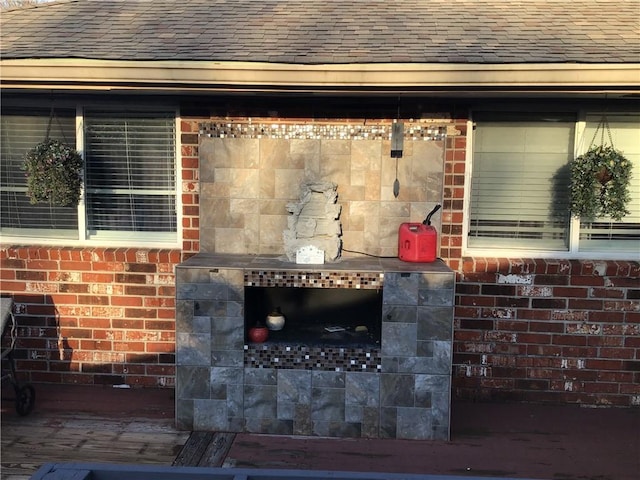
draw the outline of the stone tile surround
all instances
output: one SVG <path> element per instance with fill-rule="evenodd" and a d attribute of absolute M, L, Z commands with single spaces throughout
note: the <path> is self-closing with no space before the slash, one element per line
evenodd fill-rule
<path fill-rule="evenodd" d="M 176 370 L 176 422 L 180 429 L 346 437 L 429 439 L 447 440 L 449 436 L 454 274 L 440 261 L 429 264 L 410 264 L 394 259 L 354 258 L 327 265 L 296 265 L 273 256 L 199 254 L 177 267 Z M 255 345 L 244 343 L 243 297 L 244 285 L 257 279 L 278 275 L 296 281 L 303 277 L 349 277 L 350 271 L 363 273 L 383 282 L 382 342 L 379 350 L 339 352 L 341 347 L 325 346 L 304 352 L 305 345 Z"/>
<path fill-rule="evenodd" d="M 436 203 L 442 203 L 444 186 L 444 148 L 451 121 L 447 119 L 406 121 L 403 155 L 400 159 L 390 158 L 390 136 L 392 121 L 373 120 L 320 122 L 315 120 L 274 120 L 253 121 L 241 118 L 214 119 L 200 123 L 198 153 L 199 157 L 200 243 L 202 252 L 237 254 L 259 254 L 280 255 L 285 253 L 283 234 L 288 228 L 291 215 L 286 206 L 300 197 L 302 185 L 308 182 L 330 182 L 337 185 L 342 248 L 382 256 L 397 254 L 397 234 L 399 225 L 404 222 L 421 222 Z M 438 212 L 431 221 L 440 232 L 441 218 Z M 397 177 L 400 183 L 399 196 L 395 198 L 393 185 Z"/>

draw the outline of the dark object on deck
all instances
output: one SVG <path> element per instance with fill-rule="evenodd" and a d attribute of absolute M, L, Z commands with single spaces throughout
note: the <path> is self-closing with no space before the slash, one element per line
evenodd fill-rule
<path fill-rule="evenodd" d="M 191 466 L 199 466 L 220 467 L 229 451 L 233 442 L 235 437 L 235 433 L 227 432 L 200 432 L 196 431 L 192 433 L 173 463 L 172 466 L 178 466 L 182 467 Z"/>
<path fill-rule="evenodd" d="M 18 326 L 12 311 L 13 305 L 13 300 L 8 297 L 0 297 L 0 319 L 2 323 L 2 340 L 3 346 L 1 356 L 2 364 L 8 364 L 8 369 L 5 374 L 3 369 L 1 380 L 10 382 L 15 392 L 15 405 L 18 415 L 23 416 L 28 415 L 33 409 L 35 402 L 35 390 L 31 384 L 22 384 L 18 381 L 16 373 L 15 359 L 13 355 L 18 332 Z"/>

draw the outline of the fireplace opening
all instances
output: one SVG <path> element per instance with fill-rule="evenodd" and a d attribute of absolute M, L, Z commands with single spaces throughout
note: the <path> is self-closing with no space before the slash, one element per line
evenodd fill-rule
<path fill-rule="evenodd" d="M 382 289 L 307 288 L 293 287 L 269 287 L 247 286 L 245 290 L 245 342 L 250 343 L 248 331 L 260 321 L 265 326 L 267 315 L 278 309 L 286 319 L 283 329 L 269 331 L 268 343 L 315 346 L 324 345 L 356 346 L 379 346 L 381 337 L 382 307 Z"/>

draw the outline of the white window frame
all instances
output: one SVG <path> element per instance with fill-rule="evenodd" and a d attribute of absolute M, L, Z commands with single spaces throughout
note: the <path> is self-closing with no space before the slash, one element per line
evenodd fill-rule
<path fill-rule="evenodd" d="M 162 104 L 158 105 L 109 103 L 103 102 L 74 103 L 60 101 L 57 107 L 76 108 L 76 148 L 86 162 L 84 147 L 84 109 L 102 109 L 113 111 L 150 112 L 161 111 L 174 113 L 175 150 L 174 155 L 175 183 L 176 227 L 175 238 L 168 240 L 164 238 L 148 239 L 142 239 L 144 233 L 120 231 L 109 232 L 89 238 L 87 224 L 84 184 L 78 207 L 78 238 L 51 238 L 44 236 L 27 236 L 2 234 L 0 241 L 4 244 L 21 244 L 63 246 L 120 247 L 163 248 L 181 248 L 183 235 L 182 218 L 183 207 L 182 200 L 182 184 L 181 167 L 182 163 L 180 137 L 181 116 L 178 106 L 173 104 Z M 12 108 L 42 106 L 42 103 L 18 101 L 4 103 Z M 134 235 L 127 236 L 127 232 Z M 45 229 L 42 234 L 47 234 Z"/>
<path fill-rule="evenodd" d="M 474 131 L 473 113 L 470 113 L 467 123 L 467 136 L 465 164 L 465 177 L 462 240 L 462 255 L 473 257 L 530 258 L 541 258 L 608 260 L 640 260 L 640 245 L 637 253 L 612 249 L 597 251 L 579 251 L 580 219 L 571 215 L 569 222 L 568 250 L 555 250 L 503 248 L 493 248 L 469 247 L 468 242 L 470 226 L 471 188 L 473 171 Z M 584 142 L 584 133 L 586 129 L 586 116 L 603 112 L 597 109 L 587 110 L 581 109 L 577 112 L 577 117 L 575 129 L 574 155 L 582 154 L 588 147 Z M 610 115 L 629 113 L 622 110 L 611 109 Z M 640 178 L 640 169 L 634 169 L 633 174 L 635 179 Z M 502 110 L 492 110 L 488 107 L 481 110 L 499 112 Z"/>

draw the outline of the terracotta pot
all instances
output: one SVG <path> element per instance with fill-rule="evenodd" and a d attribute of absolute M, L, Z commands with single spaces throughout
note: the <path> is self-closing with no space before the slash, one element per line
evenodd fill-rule
<path fill-rule="evenodd" d="M 269 331 L 267 327 L 261 325 L 257 325 L 257 326 L 250 328 L 248 332 L 248 336 L 251 342 L 258 343 L 262 343 L 267 340 L 269 335 Z"/>

